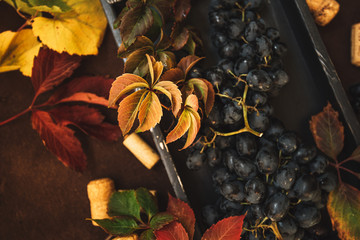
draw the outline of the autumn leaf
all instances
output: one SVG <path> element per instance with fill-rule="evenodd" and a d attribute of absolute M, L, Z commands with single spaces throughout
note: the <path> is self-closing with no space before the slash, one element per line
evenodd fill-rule
<path fill-rule="evenodd" d="M 151 219 L 149 224 L 152 229 L 157 230 L 162 228 L 166 225 L 175 220 L 174 216 L 172 214 L 165 212 L 161 212 L 163 213 L 159 213 L 154 216 Z"/>
<path fill-rule="evenodd" d="M 148 68 L 147 62 L 146 55 L 147 54 L 153 55 L 153 47 L 147 46 L 148 47 L 143 47 L 136 50 L 129 55 L 126 62 L 125 61 L 124 70 L 127 73 L 133 73 L 141 77 L 143 77 L 147 74 Z"/>
<path fill-rule="evenodd" d="M 339 121 L 338 116 L 339 114 L 332 107 L 329 102 L 328 105 L 324 108 L 322 112 L 312 117 L 310 123 L 310 128 L 314 138 L 317 146 L 320 150 L 333 159 L 336 160 L 338 155 L 342 150 L 344 145 L 344 128 L 341 122 Z"/>
<path fill-rule="evenodd" d="M 156 90 L 157 90 L 166 95 L 171 102 L 173 115 L 176 117 L 177 117 L 179 110 L 180 112 L 182 102 L 181 93 L 177 86 L 171 82 L 167 81 L 159 81 L 154 88 Z"/>
<path fill-rule="evenodd" d="M 241 215 L 243 216 L 234 216 L 226 218 L 218 222 L 214 225 L 209 228 L 204 234 L 201 240 L 228 240 L 241 239 L 241 237 L 243 222 L 245 215 Z"/>
<path fill-rule="evenodd" d="M 73 105 L 75 106 L 60 106 L 49 111 L 49 112 L 53 117 L 58 124 L 65 127 L 72 124 L 87 134 L 102 140 L 112 141 L 116 141 L 121 135 L 119 127 L 110 123 L 104 122 L 105 117 L 101 114 L 99 110 L 85 106 Z"/>
<path fill-rule="evenodd" d="M 53 17 L 52 18 L 40 17 L 35 17 L 32 24 L 32 29 L 35 36 L 40 38 L 41 42 L 50 48 L 60 53 L 65 51 L 71 55 L 75 54 L 80 55 L 93 55 L 98 53 L 98 48 L 102 41 L 106 27 L 107 21 L 100 3 L 100 1 L 70 0 L 64 0 L 64 3 L 72 10 L 62 13 L 52 13 Z"/>
<path fill-rule="evenodd" d="M 142 102 L 140 107 L 139 110 L 139 114 L 138 116 L 140 124 L 136 131 L 137 132 L 143 132 L 148 130 L 153 127 L 160 122 L 161 118 L 163 114 L 162 111 L 162 107 L 159 99 L 155 93 L 153 92 L 149 92 Z"/>
<path fill-rule="evenodd" d="M 343 183 L 338 186 L 339 187 L 330 193 L 328 198 L 327 207 L 333 226 L 338 232 L 339 238 L 343 240 L 356 240 L 360 235 L 360 227 L 359 223 L 360 219 L 360 194 L 359 190 L 347 184 Z"/>
<path fill-rule="evenodd" d="M 179 68 L 184 72 L 185 76 L 186 77 L 188 73 L 194 65 L 200 61 L 201 60 L 205 58 L 203 57 L 200 58 L 200 57 L 194 55 L 190 55 L 185 57 L 180 60 L 177 66 Z"/>
<path fill-rule="evenodd" d="M 157 240 L 189 240 L 188 234 L 187 233 L 181 223 L 175 221 L 167 225 L 159 230 L 155 231 L 155 235 Z"/>
<path fill-rule="evenodd" d="M 47 12 L 52 13 L 61 13 L 69 11 L 71 9 L 64 0 L 26 0 L 31 8 L 36 10 L 39 11 Z"/>
<path fill-rule="evenodd" d="M 48 101 L 49 104 L 56 104 L 70 102 L 83 102 L 91 104 L 95 104 L 105 106 L 109 106 L 108 98 L 109 92 L 114 79 L 104 77 L 100 76 L 82 76 L 74 79 L 58 88 L 51 96 Z"/>
<path fill-rule="evenodd" d="M 24 29 L 19 32 L 15 32 L 7 31 L 0 33 L 0 72 L 4 72 L 16 70 L 20 70 L 25 76 L 31 76 L 31 71 L 33 67 L 33 63 L 34 57 L 38 54 L 41 44 L 37 39 L 32 33 L 31 29 Z"/>
<path fill-rule="evenodd" d="M 45 146 L 58 157 L 58 158 L 64 165 L 73 169 L 77 171 L 83 171 L 86 166 L 86 157 L 81 147 L 81 143 L 79 141 L 74 135 L 74 131 L 69 128 L 64 127 L 60 126 L 54 122 L 51 116 L 48 112 L 37 110 L 33 110 L 32 117 L 32 125 L 34 129 L 38 132 Z"/>
<path fill-rule="evenodd" d="M 189 239 L 193 239 L 195 228 L 195 216 L 193 211 L 188 204 L 184 202 L 179 199 L 173 197 L 169 194 L 168 193 L 169 198 L 168 202 L 167 211 L 168 212 L 175 216 L 178 220 L 184 227 L 189 236 Z"/>
<path fill-rule="evenodd" d="M 26 13 L 30 15 L 34 15 L 36 12 L 36 10 L 31 7 L 27 1 L 21 0 L 3 0 L 10 5 L 15 9 L 24 13 Z"/>
<path fill-rule="evenodd" d="M 190 35 L 189 30 L 185 27 L 183 23 L 175 23 L 175 24 L 170 35 L 170 37 L 172 41 L 172 47 L 173 47 L 175 51 L 177 51 L 181 49 L 185 46 L 188 41 Z"/>
<path fill-rule="evenodd" d="M 40 49 L 40 51 L 38 56 L 34 59 L 34 66 L 32 72 L 32 76 L 31 80 L 35 91 L 35 98 L 41 94 L 52 89 L 59 84 L 72 75 L 73 71 L 78 67 L 81 59 L 79 56 L 71 56 L 66 53 L 61 54 L 46 48 Z"/>
<path fill-rule="evenodd" d="M 184 20 L 187 16 L 189 12 L 191 7 L 191 3 L 190 0 L 175 0 L 173 10 L 174 8 L 174 13 L 175 21 L 179 22 Z"/>

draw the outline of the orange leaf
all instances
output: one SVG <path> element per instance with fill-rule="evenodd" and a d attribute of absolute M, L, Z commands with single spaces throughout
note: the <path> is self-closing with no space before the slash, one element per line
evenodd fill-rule
<path fill-rule="evenodd" d="M 142 102 L 139 111 L 139 116 L 138 116 L 140 124 L 136 131 L 139 132 L 146 131 L 153 127 L 158 123 L 160 122 L 163 113 L 162 111 L 162 107 L 158 97 L 157 96 L 154 92 L 148 92 L 146 97 L 145 98 Z"/>
<path fill-rule="evenodd" d="M 134 51 L 130 54 L 129 55 L 126 62 L 125 63 L 124 67 L 124 71 L 128 73 L 135 73 L 135 71 L 138 67 L 139 69 L 141 65 L 146 65 L 146 59 L 145 54 L 153 54 L 153 47 L 148 46 L 136 50 Z M 148 68 L 147 70 L 147 66 L 146 67 L 144 71 L 139 71 L 139 76 L 142 77 L 146 75 Z"/>
<path fill-rule="evenodd" d="M 122 43 L 118 50 L 118 57 L 122 58 L 126 58 L 133 52 L 138 49 L 145 47 L 153 47 L 153 43 L 150 39 L 145 36 L 137 36 L 135 42 L 127 48 L 125 48 L 125 46 L 123 42 Z"/>
<path fill-rule="evenodd" d="M 185 107 L 187 106 L 191 108 L 196 112 L 197 112 L 199 106 L 198 102 L 198 98 L 194 95 L 192 94 L 188 96 L 185 101 Z"/>
<path fill-rule="evenodd" d="M 145 96 L 146 90 L 140 90 L 138 91 L 133 93 L 128 96 L 121 101 L 118 110 L 118 123 L 124 137 L 129 131 L 130 131 L 134 123 L 136 117 L 139 110 L 140 105 Z"/>
<path fill-rule="evenodd" d="M 190 122 L 191 122 L 187 135 L 187 139 L 185 144 L 181 150 L 185 149 L 191 145 L 195 139 L 199 130 L 200 130 L 201 123 L 201 119 L 199 115 L 196 111 L 194 111 L 191 109 L 187 110 L 190 112 Z"/>
<path fill-rule="evenodd" d="M 182 100 L 181 93 L 177 86 L 173 83 L 169 81 L 159 81 L 154 88 L 155 89 L 161 92 L 167 96 L 171 102 L 172 106 L 172 111 L 174 116 L 176 117 L 178 113 L 181 108 Z"/>
<path fill-rule="evenodd" d="M 184 228 L 179 222 L 173 221 L 173 222 L 167 225 L 159 230 L 155 231 L 155 235 L 157 240 L 189 240 L 189 238 Z"/>
<path fill-rule="evenodd" d="M 153 69 L 154 67 L 154 83 L 156 83 L 159 79 L 163 71 L 163 67 L 164 67 L 161 61 L 156 61 L 154 64 Z"/>
<path fill-rule="evenodd" d="M 214 105 L 215 99 L 215 92 L 213 88 L 213 85 L 208 81 L 204 79 L 201 79 L 204 81 L 208 88 L 208 92 L 206 101 L 205 106 L 205 112 L 207 116 L 209 115 Z"/>
<path fill-rule="evenodd" d="M 120 98 L 119 94 L 129 85 L 133 83 L 143 83 L 147 84 L 147 82 L 142 78 L 138 76 L 133 74 L 125 73 L 118 77 L 112 84 L 109 95 L 109 105 L 110 107 L 114 107 L 116 103 L 119 99 Z"/>
<path fill-rule="evenodd" d="M 172 68 L 164 73 L 161 78 L 161 81 L 170 81 L 175 83 L 176 85 L 179 81 L 183 81 L 185 78 L 184 72 L 179 68 Z"/>
<path fill-rule="evenodd" d="M 179 68 L 185 73 L 185 77 L 187 74 L 196 63 L 204 58 L 204 57 L 201 58 L 197 56 L 193 55 L 189 55 L 181 59 L 177 66 Z"/>
<path fill-rule="evenodd" d="M 214 225 L 209 228 L 204 234 L 201 240 L 230 240 L 241 239 L 241 237 L 243 222 L 245 215 L 241 215 L 243 216 L 234 216 L 226 218 L 218 222 Z"/>
<path fill-rule="evenodd" d="M 323 152 L 330 157 L 335 160 L 340 152 L 342 151 L 344 144 L 344 128 L 341 122 L 339 121 L 338 116 L 339 114 L 332 107 L 329 102 L 328 105 L 324 108 L 322 112 L 312 117 L 310 123 L 310 128 L 316 143 L 317 147 Z"/>
<path fill-rule="evenodd" d="M 359 223 L 360 219 L 360 191 L 357 189 L 345 183 L 338 186 L 339 187 L 330 193 L 328 199 L 327 207 L 333 226 L 338 232 L 339 238 L 343 240 L 356 240 L 360 235 L 360 227 Z"/>
<path fill-rule="evenodd" d="M 191 123 L 190 121 L 191 121 L 190 113 L 188 111 L 184 110 L 181 114 L 178 120 L 178 122 L 177 124 L 171 132 L 167 135 L 166 139 L 166 143 L 174 142 L 186 133 L 190 127 Z"/>

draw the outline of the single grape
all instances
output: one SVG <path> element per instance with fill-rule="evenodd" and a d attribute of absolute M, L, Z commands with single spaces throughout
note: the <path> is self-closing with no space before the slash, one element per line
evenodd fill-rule
<path fill-rule="evenodd" d="M 244 2 L 244 6 L 247 6 L 248 9 L 258 9 L 263 4 L 263 0 L 245 0 Z"/>
<path fill-rule="evenodd" d="M 188 74 L 189 78 L 202 78 L 202 69 L 197 67 L 192 67 Z"/>
<path fill-rule="evenodd" d="M 282 167 L 282 168 L 278 170 L 275 176 L 275 178 L 274 185 L 285 190 L 290 190 L 293 185 L 294 185 L 296 178 L 296 172 L 294 168 L 286 167 Z"/>
<path fill-rule="evenodd" d="M 253 11 L 246 9 L 245 14 L 245 22 L 255 21 L 257 17 L 256 13 Z"/>
<path fill-rule="evenodd" d="M 258 55 L 262 58 L 267 57 L 265 56 L 270 56 L 272 52 L 272 45 L 273 45 L 271 40 L 265 36 L 263 35 L 264 36 L 257 37 L 256 40 L 256 48 Z"/>
<path fill-rule="evenodd" d="M 298 227 L 296 223 L 293 218 L 288 215 L 283 218 L 283 219 L 278 222 L 277 223 L 278 228 L 281 234 L 293 235 L 297 232 L 298 228 Z"/>
<path fill-rule="evenodd" d="M 196 150 L 188 155 L 186 162 L 188 169 L 193 170 L 199 170 L 202 166 L 206 158 L 206 155 L 204 153 L 200 153 L 200 151 Z"/>
<path fill-rule="evenodd" d="M 269 91 L 271 89 L 272 85 L 272 81 L 266 71 L 256 69 L 255 70 L 251 70 L 246 77 L 246 80 L 250 88 L 251 88 L 258 91 L 265 92 Z"/>
<path fill-rule="evenodd" d="M 230 40 L 224 46 L 219 49 L 219 52 L 218 52 L 221 58 L 236 59 L 238 56 L 238 50 L 240 47 L 239 43 L 238 41 Z"/>
<path fill-rule="evenodd" d="M 261 106 L 267 103 L 268 98 L 267 94 L 262 92 L 251 90 L 250 89 L 248 93 L 247 100 L 249 105 L 257 106 Z"/>
<path fill-rule="evenodd" d="M 207 119 L 211 126 L 216 128 L 223 124 L 223 117 L 222 119 L 221 114 L 223 106 L 223 105 L 217 101 L 216 100 L 211 111 Z"/>
<path fill-rule="evenodd" d="M 330 192 L 336 188 L 338 180 L 337 177 L 337 175 L 332 172 L 330 172 L 328 171 L 319 176 L 318 179 L 317 179 L 322 190 L 324 190 L 328 192 Z"/>
<path fill-rule="evenodd" d="M 306 204 L 300 204 L 296 206 L 294 215 L 300 227 L 305 228 L 309 228 L 319 223 L 321 219 L 321 214 L 320 212 L 315 206 Z"/>
<path fill-rule="evenodd" d="M 225 198 L 221 198 L 219 206 L 221 212 L 225 213 L 232 212 L 241 213 L 241 212 L 243 209 L 244 208 L 242 204 L 236 202 L 230 201 L 229 200 Z"/>
<path fill-rule="evenodd" d="M 288 198 L 282 193 L 279 192 L 272 195 L 266 200 L 265 205 L 264 211 L 267 217 L 271 219 L 273 221 L 280 221 L 286 214 L 289 208 L 290 202 Z"/>
<path fill-rule="evenodd" d="M 304 229 L 300 228 L 298 228 L 298 230 L 295 235 L 294 240 L 302 240 L 304 239 L 304 235 L 305 235 Z"/>
<path fill-rule="evenodd" d="M 223 152 L 222 157 L 223 164 L 227 167 L 230 172 L 233 172 L 235 167 L 235 163 L 239 158 L 238 154 L 237 153 L 234 149 L 228 149 Z"/>
<path fill-rule="evenodd" d="M 262 147 L 257 154 L 255 159 L 257 167 L 260 172 L 264 174 L 271 174 L 275 172 L 276 171 L 279 164 L 279 159 L 277 151 L 276 152 L 274 148 L 268 147 Z"/>
<path fill-rule="evenodd" d="M 274 114 L 274 110 L 273 106 L 269 104 L 266 104 L 262 106 L 257 109 L 263 112 L 268 116 L 270 117 L 271 116 Z"/>
<path fill-rule="evenodd" d="M 281 57 L 285 55 L 287 51 L 287 47 L 284 43 L 276 42 L 278 43 L 274 43 L 273 46 L 273 51 L 276 55 Z"/>
<path fill-rule="evenodd" d="M 281 152 L 282 154 L 287 155 L 288 155 L 296 151 L 297 148 L 299 143 L 298 138 L 295 133 L 291 132 L 284 132 L 278 139 L 278 148 Z"/>
<path fill-rule="evenodd" d="M 212 26 L 213 27 L 221 30 L 222 29 L 226 27 L 227 23 L 227 15 L 226 11 L 222 10 L 218 10 L 220 11 L 213 11 L 209 13 L 209 19 Z"/>
<path fill-rule="evenodd" d="M 292 156 L 294 160 L 301 164 L 306 164 L 312 161 L 315 157 L 317 153 L 317 151 L 316 147 L 312 145 L 307 145 L 303 144 L 299 146 L 299 147 L 293 154 L 293 156 Z"/>
<path fill-rule="evenodd" d="M 250 59 L 244 58 L 240 58 L 235 62 L 234 67 L 234 74 L 237 76 L 248 73 L 250 69 L 252 69 L 254 66 L 254 64 L 252 60 Z"/>
<path fill-rule="evenodd" d="M 242 34 L 245 28 L 245 24 L 241 19 L 237 18 L 231 18 L 227 25 L 227 35 L 230 39 L 237 40 L 241 40 Z"/>
<path fill-rule="evenodd" d="M 222 151 L 217 148 L 208 148 L 206 151 L 207 158 L 208 164 L 212 167 L 214 167 L 220 164 L 222 159 L 221 157 Z"/>
<path fill-rule="evenodd" d="M 229 71 L 233 72 L 234 70 L 234 62 L 228 59 L 223 59 L 219 61 L 218 66 L 225 72 L 223 73 L 228 73 L 228 71 Z"/>
<path fill-rule="evenodd" d="M 234 162 L 234 168 L 235 172 L 240 178 L 245 179 L 249 179 L 255 177 L 257 174 L 257 170 L 255 165 L 249 160 L 241 157 Z"/>
<path fill-rule="evenodd" d="M 318 154 L 310 164 L 310 172 L 313 173 L 321 174 L 324 173 L 328 165 L 329 161 L 327 157 L 322 154 Z"/>
<path fill-rule="evenodd" d="M 227 38 L 226 34 L 225 34 L 221 32 L 218 31 L 214 33 L 211 38 L 213 43 L 215 47 L 219 48 L 223 46 L 228 43 L 229 39 Z"/>
<path fill-rule="evenodd" d="M 315 198 L 319 188 L 319 187 L 318 183 L 315 177 L 311 175 L 307 174 L 302 176 L 297 179 L 293 188 L 296 197 L 302 200 L 303 201 L 309 201 Z"/>
<path fill-rule="evenodd" d="M 230 103 L 225 104 L 223 108 L 223 120 L 225 124 L 229 125 L 240 124 L 243 117 L 243 114 L 242 109 L 235 105 L 237 104 L 233 102 L 228 102 Z"/>
<path fill-rule="evenodd" d="M 273 141 L 277 141 L 278 138 L 284 133 L 285 129 L 285 128 L 282 122 L 279 120 L 275 118 L 273 118 L 270 120 L 270 124 L 269 127 L 264 133 L 264 137 Z"/>
<path fill-rule="evenodd" d="M 235 146 L 236 138 L 235 136 L 226 137 L 222 136 L 217 136 L 215 142 L 216 147 L 220 148 L 221 150 Z"/>
<path fill-rule="evenodd" d="M 261 31 L 259 27 L 257 22 L 256 21 L 252 21 L 246 26 L 245 31 L 245 35 L 244 33 L 245 39 L 249 42 L 251 42 L 255 40 L 261 33 Z"/>
<path fill-rule="evenodd" d="M 267 28 L 266 33 L 267 37 L 272 40 L 272 41 L 277 40 L 280 38 L 280 33 L 277 29 L 273 28 L 269 27 L 271 28 Z"/>
<path fill-rule="evenodd" d="M 253 178 L 253 179 L 248 180 L 245 185 L 246 200 L 250 203 L 252 204 L 256 204 L 260 203 L 264 199 L 266 192 L 266 186 L 264 182 L 257 178 Z"/>
<path fill-rule="evenodd" d="M 265 111 L 260 110 L 256 112 L 251 112 L 248 116 L 248 121 L 251 128 L 256 131 L 261 132 L 265 132 L 268 128 L 270 124 L 270 121 L 268 116 Z"/>
<path fill-rule="evenodd" d="M 221 185 L 220 192 L 225 198 L 231 201 L 240 202 L 244 199 L 245 195 L 244 190 L 244 186 L 242 182 L 240 181 L 232 181 L 230 182 L 226 182 Z"/>
<path fill-rule="evenodd" d="M 214 86 L 220 86 L 222 83 L 224 79 L 224 72 L 221 68 L 216 66 L 208 70 L 206 74 L 206 79 L 211 82 Z"/>
<path fill-rule="evenodd" d="M 220 185 L 225 182 L 232 179 L 232 175 L 230 174 L 226 168 L 220 168 L 216 170 L 215 171 L 212 175 L 212 179 L 213 181 L 216 185 Z"/>
<path fill-rule="evenodd" d="M 274 73 L 270 75 L 270 76 L 272 80 L 274 85 L 281 88 L 282 87 L 286 85 L 289 81 L 289 77 L 287 73 L 283 70 L 279 69 L 281 70 L 278 70 Z"/>
<path fill-rule="evenodd" d="M 243 44 L 240 48 L 239 55 L 240 57 L 251 60 L 255 57 L 256 53 L 256 52 L 252 44 Z"/>
<path fill-rule="evenodd" d="M 257 152 L 258 148 L 256 136 L 250 133 L 241 133 L 243 134 L 238 134 L 236 137 L 236 148 L 239 155 L 239 156 L 243 157 L 247 157 L 250 158 L 254 157 Z"/>

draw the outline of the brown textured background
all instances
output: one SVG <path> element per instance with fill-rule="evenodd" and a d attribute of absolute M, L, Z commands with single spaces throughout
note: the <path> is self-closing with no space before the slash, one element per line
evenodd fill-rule
<path fill-rule="evenodd" d="M 77 173 L 65 167 L 48 151 L 44 147 L 37 133 L 32 130 L 29 113 L 12 122 L 0 128 L 0 239 L 62 239 L 66 240 L 89 239 L 105 239 L 107 235 L 100 229 L 92 226 L 85 218 L 90 217 L 89 203 L 86 192 L 86 185 L 90 180 L 103 177 L 113 178 L 117 189 L 136 188 L 142 186 L 158 190 L 163 199 L 167 192 L 172 190 L 164 169 L 161 163 L 156 165 L 153 170 L 149 171 L 138 162 L 121 144 L 121 139 L 115 143 L 104 142 L 79 134 L 82 143 L 88 158 L 88 169 L 83 173 Z M 331 57 L 346 90 L 350 85 L 360 82 L 360 69 L 351 65 L 350 60 L 350 37 L 351 25 L 360 21 L 360 1 L 342 0 L 340 14 L 327 26 L 319 29 Z M 33 92 L 29 78 L 23 76 L 18 72 L 0 73 L 0 120 L 6 119 L 26 108 L 32 100 Z M 98 56 L 85 57 L 80 67 L 74 74 L 79 75 L 108 75 L 114 78 L 122 72 L 122 63 L 115 55 L 116 46 L 108 29 Z M 0 32 L 7 30 L 15 31 L 22 25 L 23 21 L 12 8 L 0 1 Z M 173 154 L 176 160 L 183 158 L 183 154 L 173 149 Z M 149 134 L 144 134 L 145 139 L 151 143 Z M 190 180 L 185 180 L 185 184 L 192 184 Z"/>

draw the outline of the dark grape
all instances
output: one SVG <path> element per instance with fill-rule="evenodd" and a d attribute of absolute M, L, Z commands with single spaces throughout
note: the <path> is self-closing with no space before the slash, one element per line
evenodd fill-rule
<path fill-rule="evenodd" d="M 239 157 L 237 153 L 234 149 L 226 149 L 222 155 L 223 163 L 226 166 L 230 172 L 234 171 L 235 165 L 235 161 L 236 163 L 239 158 Z"/>
<path fill-rule="evenodd" d="M 212 84 L 216 86 L 220 86 L 224 79 L 224 71 L 219 67 L 214 67 L 207 71 L 206 75 L 206 79 L 212 83 Z"/>
<path fill-rule="evenodd" d="M 228 148 L 235 146 L 236 137 L 235 136 L 227 137 L 219 136 L 217 137 L 216 138 L 215 145 L 222 150 Z"/>
<path fill-rule="evenodd" d="M 245 0 L 244 2 L 244 6 L 247 6 L 248 9 L 256 9 L 260 7 L 263 3 L 263 0 Z"/>
<path fill-rule="evenodd" d="M 279 159 L 277 151 L 276 152 L 274 148 L 268 147 L 262 147 L 257 154 L 255 159 L 257 167 L 260 172 L 264 174 L 270 174 L 274 173 L 277 169 L 279 163 Z"/>
<path fill-rule="evenodd" d="M 329 161 L 327 157 L 322 154 L 318 154 L 315 158 L 310 164 L 310 172 L 313 173 L 321 174 L 324 173 L 326 168 L 327 168 Z"/>
<path fill-rule="evenodd" d="M 232 102 L 228 102 L 230 103 L 225 104 L 223 108 L 223 120 L 225 124 L 231 125 L 236 124 L 240 124 L 243 117 L 243 113 L 241 109 L 237 106 L 236 107 L 236 103 Z"/>
<path fill-rule="evenodd" d="M 271 219 L 273 221 L 279 221 L 284 217 L 288 210 L 290 203 L 289 199 L 282 193 L 279 192 L 274 194 L 267 199 L 265 203 L 265 207 L 264 211 L 267 217 Z"/>
<path fill-rule="evenodd" d="M 206 151 L 207 158 L 208 164 L 212 167 L 214 167 L 220 164 L 221 162 L 221 151 L 217 148 L 208 148 Z"/>
<path fill-rule="evenodd" d="M 212 41 L 215 47 L 219 48 L 225 45 L 226 43 L 227 45 L 228 40 L 229 40 L 225 34 L 221 32 L 214 32 L 216 33 L 212 35 Z"/>
<path fill-rule="evenodd" d="M 240 49 L 239 53 L 240 57 L 251 60 L 252 60 L 254 56 L 255 58 L 256 52 L 254 48 L 253 45 L 249 44 L 243 44 L 240 48 Z"/>
<path fill-rule="evenodd" d="M 242 34 L 245 28 L 245 23 L 240 19 L 236 18 L 232 18 L 228 23 L 227 30 L 227 34 L 230 39 L 237 40 L 241 40 Z"/>
<path fill-rule="evenodd" d="M 304 201 L 309 201 L 313 199 L 316 195 L 318 191 L 319 187 L 318 183 L 315 177 L 311 175 L 307 174 L 306 174 L 297 179 L 296 181 L 293 189 L 296 197 Z"/>
<path fill-rule="evenodd" d="M 281 234 L 293 235 L 297 232 L 298 228 L 298 227 L 295 221 L 289 216 L 285 216 L 281 221 L 277 222 L 278 228 Z"/>
<path fill-rule="evenodd" d="M 229 182 L 226 182 L 221 185 L 220 190 L 221 194 L 227 199 L 231 201 L 241 202 L 244 199 L 245 195 L 244 190 L 244 186 L 242 182 L 238 181 L 233 181 Z"/>
<path fill-rule="evenodd" d="M 202 78 L 202 70 L 200 68 L 196 67 L 192 67 L 188 74 L 189 78 Z"/>
<path fill-rule="evenodd" d="M 286 51 L 287 53 L 287 48 L 285 44 L 284 43 L 276 42 L 278 43 L 274 43 L 273 46 L 273 51 L 277 56 L 281 56 L 285 55 Z"/>
<path fill-rule="evenodd" d="M 280 69 L 281 70 L 278 70 L 274 73 L 271 75 L 270 75 L 274 85 L 278 87 L 282 87 L 286 85 L 289 81 L 289 77 L 287 73 L 284 71 Z"/>
<path fill-rule="evenodd" d="M 236 137 L 236 148 L 239 155 L 239 156 L 251 158 L 254 157 L 256 153 L 258 148 L 257 144 L 257 140 L 255 136 L 253 134 L 247 133 L 243 133 L 245 134 L 238 134 Z"/>
<path fill-rule="evenodd" d="M 229 180 L 231 180 L 232 176 L 228 171 L 228 170 L 224 168 L 222 168 L 215 170 L 215 171 L 212 175 L 212 179 L 215 184 L 220 185 L 225 182 Z"/>
<path fill-rule="evenodd" d="M 277 40 L 280 38 L 280 33 L 277 29 L 273 28 L 268 28 L 266 32 L 267 37 L 272 40 L 272 41 Z"/>
<path fill-rule="evenodd" d="M 272 51 L 272 43 L 270 39 L 263 35 L 257 38 L 256 39 L 256 47 L 258 55 L 262 58 L 267 56 L 271 55 Z"/>
<path fill-rule="evenodd" d="M 223 118 L 221 116 L 222 106 L 223 108 L 222 104 L 221 104 L 216 101 L 209 115 L 207 120 L 211 125 L 212 126 L 216 128 L 220 125 L 223 124 Z"/>
<path fill-rule="evenodd" d="M 281 152 L 283 154 L 288 155 L 294 152 L 295 152 L 298 147 L 298 139 L 295 133 L 291 132 L 284 132 L 278 139 L 278 148 Z"/>
<path fill-rule="evenodd" d="M 246 80 L 250 88 L 251 88 L 258 91 L 265 92 L 269 91 L 271 89 L 272 85 L 272 81 L 266 71 L 260 70 L 254 69 L 256 70 L 251 70 L 246 77 Z"/>
<path fill-rule="evenodd" d="M 264 132 L 264 137 L 271 140 L 276 141 L 279 137 L 280 136 L 284 133 L 285 129 L 284 125 L 283 124 L 280 120 L 274 118 L 270 120 L 270 125 L 268 129 Z"/>
<path fill-rule="evenodd" d="M 268 116 L 266 113 L 266 112 L 260 110 L 260 111 L 255 112 L 251 112 L 248 116 L 248 121 L 251 128 L 256 131 L 261 132 L 265 132 L 268 128 L 270 124 L 270 121 Z"/>
<path fill-rule="evenodd" d="M 235 202 L 227 200 L 229 199 L 223 198 L 220 201 L 220 206 L 219 204 L 220 211 L 222 211 L 224 213 L 230 212 L 234 212 L 241 213 L 241 212 L 243 209 L 244 208 L 242 204 Z"/>
<path fill-rule="evenodd" d="M 335 188 L 337 185 L 337 175 L 332 172 L 326 172 L 324 173 L 318 177 L 318 181 L 321 188 L 322 189 L 328 192 L 330 192 L 335 189 Z"/>
<path fill-rule="evenodd" d="M 257 22 L 256 21 L 252 21 L 246 26 L 245 33 L 245 38 L 248 42 L 252 42 L 253 41 L 260 35 L 261 35 L 261 31 L 259 27 Z"/>
<path fill-rule="evenodd" d="M 238 54 L 238 50 L 240 46 L 238 42 L 233 40 L 230 40 L 223 46 L 219 49 L 219 54 L 221 58 L 224 58 L 233 59 L 237 58 Z"/>
<path fill-rule="evenodd" d="M 249 179 L 255 177 L 257 174 L 256 166 L 249 160 L 245 158 L 239 158 L 234 164 L 234 168 L 235 172 L 240 178 L 245 179 Z"/>
<path fill-rule="evenodd" d="M 266 192 L 266 186 L 264 182 L 257 178 L 253 178 L 253 179 L 248 180 L 245 185 L 246 200 L 250 203 L 252 204 L 256 204 L 260 203 L 264 199 Z"/>
<path fill-rule="evenodd" d="M 301 164 L 305 164 L 308 163 L 314 159 L 317 153 L 316 147 L 312 145 L 307 145 L 301 144 L 298 149 L 294 152 L 293 157 L 294 160 Z"/>
<path fill-rule="evenodd" d="M 221 59 L 223 60 L 219 61 L 218 65 L 225 73 L 229 73 L 227 72 L 229 71 L 233 72 L 234 70 L 234 62 L 228 59 Z"/>
<path fill-rule="evenodd" d="M 227 16 L 228 18 L 226 11 L 222 10 L 218 10 L 220 11 L 213 11 L 209 13 L 209 18 L 210 22 L 213 27 L 221 30 L 222 29 L 225 27 L 226 27 L 227 21 Z"/>
<path fill-rule="evenodd" d="M 296 178 L 296 172 L 294 168 L 288 167 L 282 167 L 284 168 L 279 169 L 275 176 L 275 180 L 274 182 L 275 186 L 276 186 L 285 190 L 290 190 L 293 185 L 294 185 Z"/>
<path fill-rule="evenodd" d="M 267 103 L 268 97 L 266 94 L 266 93 L 250 90 L 248 93 L 248 95 L 247 100 L 248 100 L 250 105 L 257 106 L 261 106 Z"/>
<path fill-rule="evenodd" d="M 195 151 L 191 153 L 190 153 L 187 158 L 186 162 L 187 168 L 191 170 L 197 170 L 201 168 L 206 158 L 206 155 L 204 153 L 200 153 L 200 151 Z"/>
<path fill-rule="evenodd" d="M 237 60 L 234 65 L 234 74 L 237 76 L 248 73 L 250 69 L 254 67 L 254 65 L 253 61 L 245 58 L 241 58 Z"/>
<path fill-rule="evenodd" d="M 300 227 L 304 228 L 308 228 L 313 226 L 319 223 L 321 219 L 321 214 L 319 210 L 314 206 L 305 204 L 300 204 L 296 206 L 295 213 L 294 215 Z"/>

